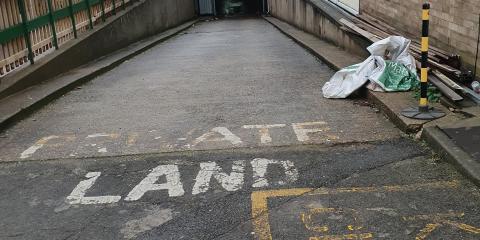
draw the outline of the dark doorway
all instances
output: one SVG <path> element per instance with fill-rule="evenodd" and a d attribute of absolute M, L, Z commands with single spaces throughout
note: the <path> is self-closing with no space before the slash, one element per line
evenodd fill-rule
<path fill-rule="evenodd" d="M 262 0 L 216 0 L 216 7 L 217 15 L 224 16 L 240 16 L 257 15 L 261 14 L 262 10 Z"/>

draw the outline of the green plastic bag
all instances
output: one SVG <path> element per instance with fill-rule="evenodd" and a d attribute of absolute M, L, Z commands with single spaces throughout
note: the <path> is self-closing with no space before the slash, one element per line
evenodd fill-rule
<path fill-rule="evenodd" d="M 400 63 L 386 60 L 385 62 L 386 64 L 382 74 L 381 74 L 377 80 L 379 82 L 383 85 L 385 91 L 389 92 L 404 91 L 409 91 L 414 86 L 416 81 L 418 81 L 416 74 L 411 71 L 404 65 Z"/>

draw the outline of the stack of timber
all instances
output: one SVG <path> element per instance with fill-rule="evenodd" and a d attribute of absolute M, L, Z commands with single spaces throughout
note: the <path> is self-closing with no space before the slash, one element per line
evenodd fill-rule
<path fill-rule="evenodd" d="M 430 47 L 429 52 L 429 61 L 430 69 L 429 80 L 434 86 L 438 88 L 445 98 L 448 103 L 454 104 L 462 102 L 467 98 L 480 105 L 480 95 L 464 85 L 466 83 L 474 79 L 472 72 L 463 70 L 461 65 L 460 56 L 456 55 L 435 47 Z M 348 19 L 344 18 L 339 21 L 344 25 L 343 29 L 363 37 L 371 41 L 372 43 L 391 36 L 405 36 L 400 31 L 380 20 L 368 15 L 362 14 Z M 420 71 L 421 49 L 421 43 L 415 37 L 406 37 L 412 39 L 410 50 L 411 55 L 417 60 L 417 67 Z"/>

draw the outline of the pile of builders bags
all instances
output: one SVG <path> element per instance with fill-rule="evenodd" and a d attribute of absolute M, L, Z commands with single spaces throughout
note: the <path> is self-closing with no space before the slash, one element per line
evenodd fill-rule
<path fill-rule="evenodd" d="M 351 94 L 366 84 L 369 89 L 376 91 L 394 92 L 399 91 L 408 91 L 415 85 L 418 80 L 416 70 L 415 59 L 409 54 L 410 40 L 400 36 L 393 36 L 377 42 L 367 48 L 371 56 L 363 62 L 343 69 L 336 73 L 323 87 L 323 94 L 325 98 L 346 98 Z"/>

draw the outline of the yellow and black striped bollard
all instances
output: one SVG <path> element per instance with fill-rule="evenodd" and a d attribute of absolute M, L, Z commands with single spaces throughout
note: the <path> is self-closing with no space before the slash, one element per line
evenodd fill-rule
<path fill-rule="evenodd" d="M 440 118 L 446 115 L 444 113 L 435 109 L 429 107 L 428 98 L 428 64 L 429 58 L 428 54 L 429 48 L 429 31 L 430 9 L 430 4 L 426 2 L 423 6 L 422 17 L 422 30 L 421 49 L 422 53 L 421 58 L 421 75 L 420 81 L 421 83 L 419 108 L 409 108 L 403 111 L 402 114 L 403 116 L 415 119 L 430 120 Z"/>

